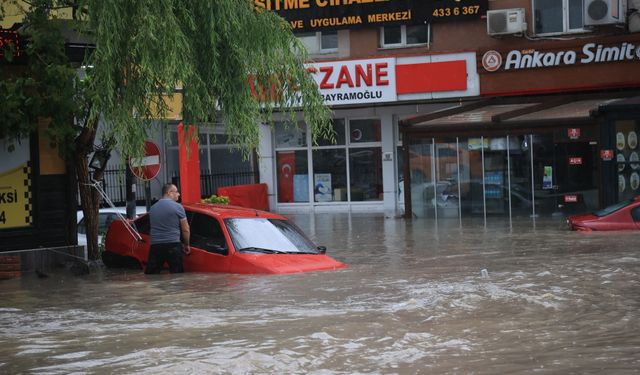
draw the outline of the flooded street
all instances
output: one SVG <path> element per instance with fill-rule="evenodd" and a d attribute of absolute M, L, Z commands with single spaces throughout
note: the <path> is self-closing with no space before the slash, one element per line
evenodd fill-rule
<path fill-rule="evenodd" d="M 557 374 L 640 373 L 640 250 L 637 232 L 597 233 L 568 232 L 561 221 L 541 223 L 514 223 L 512 231 L 505 222 L 491 223 L 485 229 L 481 223 L 445 224 L 422 220 L 389 219 L 377 214 L 289 215 L 317 244 L 328 246 L 327 254 L 349 265 L 348 269 L 292 275 L 258 276 L 219 274 L 145 275 L 140 271 L 116 270 L 77 278 L 61 271 L 41 280 L 33 275 L 0 282 L 0 372 L 6 374 L 225 374 L 513 374 L 528 373 Z"/>

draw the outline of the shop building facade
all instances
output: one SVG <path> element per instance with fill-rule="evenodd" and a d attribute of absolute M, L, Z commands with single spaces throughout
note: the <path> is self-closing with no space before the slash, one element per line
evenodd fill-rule
<path fill-rule="evenodd" d="M 424 17 L 397 23 L 335 26 L 304 31 L 301 37 L 313 54 L 309 67 L 332 111 L 338 142 L 313 145 L 303 122 L 287 127 L 277 123 L 274 129 L 264 128 L 260 153 L 260 178 L 270 186 L 271 206 L 280 211 L 376 211 L 391 215 L 460 220 L 466 217 L 479 219 L 554 216 L 601 207 L 638 193 L 638 118 L 632 103 L 640 88 L 640 16 L 636 2 L 603 1 L 608 10 L 603 19 L 592 11 L 591 1 L 570 1 L 515 0 L 511 1 L 482 1 L 402 2 Z M 381 15 L 388 4 L 360 4 L 361 10 Z M 476 8 L 479 13 L 461 18 L 437 16 L 471 11 Z M 297 16 L 306 25 L 302 10 L 288 18 L 294 24 Z"/>

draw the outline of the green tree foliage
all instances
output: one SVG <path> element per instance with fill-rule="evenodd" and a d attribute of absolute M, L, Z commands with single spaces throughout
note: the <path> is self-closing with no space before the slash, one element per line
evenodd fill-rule
<path fill-rule="evenodd" d="M 28 64 L 24 66 L 15 65 L 7 67 L 0 64 L 1 73 L 3 78 L 0 82 L 0 97 L 3 103 L 0 110 L 0 138 L 18 138 L 28 136 L 37 126 L 39 119 L 47 119 L 49 123 L 48 132 L 54 142 L 65 143 L 78 132 L 73 126 L 72 120 L 78 113 L 80 103 L 77 99 L 78 89 L 75 68 L 70 64 L 65 52 L 65 44 L 61 32 L 62 21 L 51 18 L 49 13 L 53 5 L 51 1 L 35 0 L 33 9 L 25 13 L 24 26 L 20 35 L 29 42 L 23 52 L 28 58 Z M 13 59 L 13 46 L 7 46 L 5 57 L 10 63 Z M 12 76 L 7 70 L 13 70 Z M 61 151 L 69 151 L 63 147 Z"/>
<path fill-rule="evenodd" d="M 206 124 L 215 121 L 218 113 L 222 114 L 231 142 L 239 144 L 247 151 L 258 145 L 259 137 L 258 121 L 267 121 L 275 108 L 288 112 L 299 105 L 301 93 L 304 113 L 314 135 L 331 138 L 327 110 L 314 82 L 303 66 L 306 56 L 304 48 L 292 34 L 287 23 L 272 12 L 257 10 L 249 0 L 113 0 L 109 1 L 88 1 L 89 30 L 93 32 L 97 48 L 90 57 L 93 116 L 102 115 L 114 131 L 119 148 L 129 155 L 135 155 L 140 152 L 141 141 L 146 135 L 147 124 L 156 116 L 155 110 L 160 109 L 161 115 L 167 109 L 162 99 L 164 94 L 172 93 L 176 87 L 184 88 L 183 117 L 186 124 Z M 259 101 L 252 91 L 252 85 L 264 100 Z"/>
<path fill-rule="evenodd" d="M 0 115 L 0 137 L 19 137 L 31 132 L 39 119 L 50 119 L 50 135 L 74 161 L 80 189 L 81 201 L 87 222 L 88 251 L 92 258 L 97 258 L 97 216 L 99 197 L 95 191 L 89 189 L 90 176 L 86 157 L 93 151 L 98 126 L 102 127 L 106 142 L 113 143 L 121 155 L 141 157 L 151 124 L 168 112 L 166 97 L 181 89 L 183 96 L 183 118 L 185 123 L 206 126 L 222 117 L 231 142 L 238 144 L 246 155 L 259 144 L 259 123 L 268 123 L 275 111 L 293 117 L 298 110 L 303 113 L 314 138 L 333 139 L 329 114 L 315 83 L 303 65 L 307 57 L 304 47 L 293 35 L 287 23 L 274 13 L 254 8 L 251 0 L 28 0 L 23 34 L 30 40 L 27 52 L 28 66 L 19 75 L 3 76 L 0 94 L 5 105 Z M 64 52 L 63 27 L 78 30 L 94 44 L 82 65 L 90 67 L 79 78 L 76 66 L 69 62 Z M 71 6 L 76 24 L 55 20 L 53 10 Z"/>

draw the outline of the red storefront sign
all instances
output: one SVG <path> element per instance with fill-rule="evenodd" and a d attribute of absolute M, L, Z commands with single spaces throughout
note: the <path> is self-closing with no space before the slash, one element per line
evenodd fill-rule
<path fill-rule="evenodd" d="M 403 100 L 442 98 L 457 96 L 469 96 L 478 95 L 478 80 L 477 73 L 468 69 L 470 62 L 475 61 L 475 55 L 470 53 L 432 56 L 422 55 L 368 59 L 328 61 L 307 64 L 306 68 L 318 85 L 326 104 L 335 105 L 392 102 Z"/>
<path fill-rule="evenodd" d="M 12 50 L 14 57 L 19 57 L 22 51 L 18 34 L 15 30 L 8 30 L 0 29 L 0 57 L 3 57 L 5 50 Z"/>
<path fill-rule="evenodd" d="M 581 129 L 579 128 L 568 128 L 567 130 L 567 134 L 570 139 L 579 139 L 581 134 Z"/>
<path fill-rule="evenodd" d="M 583 158 L 581 157 L 570 157 L 569 160 L 569 164 L 572 165 L 582 165 L 583 163 Z"/>
<path fill-rule="evenodd" d="M 578 195 L 565 195 L 564 198 L 564 202 L 567 203 L 577 203 L 578 201 Z"/>
<path fill-rule="evenodd" d="M 600 156 L 603 161 L 609 161 L 613 159 L 614 154 L 613 150 L 609 149 L 605 150 L 601 150 L 600 152 Z"/>

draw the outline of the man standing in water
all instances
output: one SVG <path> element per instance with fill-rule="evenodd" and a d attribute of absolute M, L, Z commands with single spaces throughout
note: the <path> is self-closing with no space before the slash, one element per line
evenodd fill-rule
<path fill-rule="evenodd" d="M 162 191 L 163 197 L 151 207 L 149 212 L 150 218 L 150 229 L 151 245 L 145 273 L 150 274 L 160 273 L 165 261 L 169 264 L 169 269 L 171 273 L 179 273 L 184 272 L 183 265 L 183 253 L 187 255 L 190 253 L 189 241 L 190 239 L 190 230 L 185 211 L 182 205 L 177 202 L 180 195 L 176 186 L 170 183 L 163 185 Z"/>

